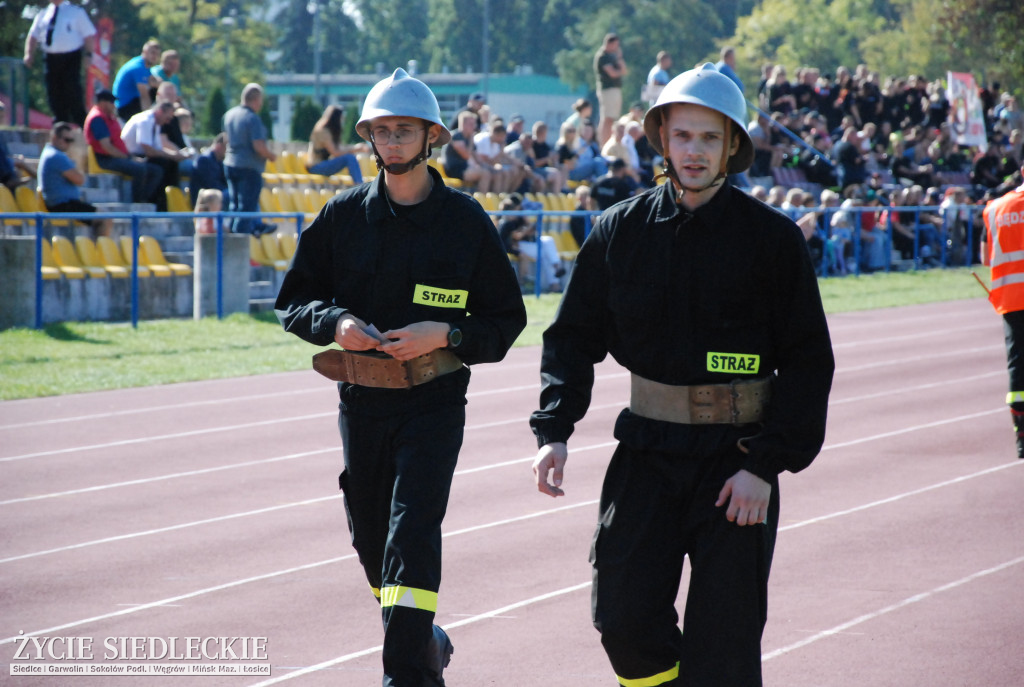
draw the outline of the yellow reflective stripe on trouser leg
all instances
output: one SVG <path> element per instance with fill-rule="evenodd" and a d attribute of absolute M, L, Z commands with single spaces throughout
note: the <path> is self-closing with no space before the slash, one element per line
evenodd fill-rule
<path fill-rule="evenodd" d="M 1007 394 L 1006 403 L 1009 404 L 1020 402 L 1024 402 L 1024 391 L 1012 391 Z"/>
<path fill-rule="evenodd" d="M 392 586 L 381 588 L 381 607 L 401 606 L 435 612 L 437 607 L 437 592 L 402 586 Z"/>
<path fill-rule="evenodd" d="M 375 598 L 379 601 L 381 598 L 381 590 L 378 588 L 374 587 L 371 585 L 370 587 L 371 591 Z"/>
<path fill-rule="evenodd" d="M 619 683 L 624 687 L 655 687 L 666 683 L 679 677 L 679 672 L 680 664 L 678 661 L 674 667 L 666 671 L 648 677 L 629 679 L 617 676 Z"/>

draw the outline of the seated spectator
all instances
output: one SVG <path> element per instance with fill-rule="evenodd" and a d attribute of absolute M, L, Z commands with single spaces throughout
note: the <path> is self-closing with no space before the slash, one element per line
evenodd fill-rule
<path fill-rule="evenodd" d="M 143 157 L 149 162 L 157 165 L 163 172 L 160 182 L 149 201 L 154 203 L 158 211 L 167 211 L 167 204 L 165 186 L 177 186 L 179 182 L 179 164 L 185 157 L 179 150 L 165 144 L 159 129 L 173 118 L 175 107 L 171 102 L 159 102 L 153 108 L 135 115 L 126 123 L 122 132 L 122 138 L 129 152 L 134 155 Z"/>
<path fill-rule="evenodd" d="M 779 112 L 787 114 L 798 109 L 792 87 L 787 78 L 785 68 L 781 65 L 775 65 L 772 71 L 771 77 L 766 84 L 768 108 L 769 112 Z"/>
<path fill-rule="evenodd" d="M 931 164 L 921 165 L 914 163 L 914 147 L 908 149 L 905 141 L 897 140 L 891 160 L 891 170 L 894 178 L 902 183 L 929 185 L 934 184 L 934 169 Z"/>
<path fill-rule="evenodd" d="M 534 158 L 534 171 L 545 180 L 545 191 L 556 193 L 561 192 L 565 186 L 563 172 L 558 166 L 558 159 L 556 153 L 547 142 L 548 125 L 542 121 L 536 121 L 532 127 Z"/>
<path fill-rule="evenodd" d="M 970 175 L 971 184 L 988 189 L 997 188 L 1003 181 L 1000 171 L 1002 164 L 1000 147 L 997 138 L 993 137 L 989 142 L 988 147 L 975 159 Z"/>
<path fill-rule="evenodd" d="M 512 156 L 505 153 L 506 127 L 500 120 L 496 120 L 487 131 L 478 133 L 474 138 L 477 156 L 481 164 L 489 168 L 492 176 L 491 190 L 496 193 L 505 193 L 515 191 L 520 187 L 527 175 L 525 162 L 521 163 Z"/>
<path fill-rule="evenodd" d="M 490 170 L 483 166 L 476 157 L 474 140 L 477 124 L 477 116 L 475 111 L 462 111 L 458 116 L 458 129 L 453 131 L 451 141 L 442 148 L 442 165 L 446 175 L 451 178 L 461 180 L 469 186 L 474 186 L 479 191 L 485 193 L 491 191 L 491 175 Z"/>
<path fill-rule="evenodd" d="M 524 130 L 525 120 L 523 116 L 518 114 L 513 114 L 509 120 L 507 125 L 506 140 L 506 147 L 518 141 Z"/>
<path fill-rule="evenodd" d="M 21 155 L 10 155 L 4 139 L 0 137 L 0 183 L 12 190 L 21 185 L 35 179 L 37 169 Z M 5 108 L 2 101 L 0 101 L 0 114 Z"/>
<path fill-rule="evenodd" d="M 505 146 L 504 152 L 517 166 L 521 165 L 524 175 L 523 180 L 518 190 L 522 192 L 536 191 L 541 192 L 546 188 L 546 180 L 534 171 L 534 158 L 532 131 L 523 131 L 516 141 Z"/>
<path fill-rule="evenodd" d="M 563 123 L 563 125 L 569 125 L 581 131 L 583 121 L 592 121 L 592 112 L 593 108 L 591 102 L 584 98 L 578 98 L 573 105 L 573 113 L 569 115 Z"/>
<path fill-rule="evenodd" d="M 41 154 L 38 173 L 40 191 L 47 210 L 54 213 L 96 213 L 96 207 L 80 199 L 80 188 L 85 182 L 85 175 L 65 152 L 75 141 L 73 125 L 65 122 L 56 122 L 51 129 L 49 141 L 44 147 Z M 79 219 L 78 222 L 93 227 L 97 235 L 110 235 L 111 220 L 95 220 L 89 221 Z"/>
<path fill-rule="evenodd" d="M 486 104 L 486 99 L 483 93 L 477 92 L 470 95 L 466 105 L 457 112 L 455 116 L 449 124 L 448 129 L 453 130 L 460 128 L 460 123 L 463 113 L 469 112 L 474 119 L 476 125 L 473 131 L 479 131 L 483 129 L 483 122 L 479 114 L 481 109 Z"/>
<path fill-rule="evenodd" d="M 768 191 L 764 186 L 760 185 L 755 185 L 750 188 L 748 193 L 752 197 L 762 202 L 766 203 L 768 196 Z"/>
<path fill-rule="evenodd" d="M 862 184 L 867 178 L 865 163 L 865 159 L 860 149 L 859 133 L 853 125 L 845 129 L 839 142 L 834 145 L 832 157 L 837 165 L 837 178 L 839 186 L 843 189 L 856 184 Z"/>
<path fill-rule="evenodd" d="M 163 177 L 163 171 L 158 165 L 148 162 L 143 158 L 134 158 L 123 141 L 121 125 L 117 115 L 114 94 L 108 90 L 100 90 L 95 96 L 95 104 L 86 117 L 84 130 L 86 141 L 92 149 L 99 167 L 108 171 L 125 175 L 131 177 L 132 203 L 149 203 Z"/>
<path fill-rule="evenodd" d="M 520 258 L 520 277 L 529 276 L 524 270 L 523 257 L 536 262 L 540 251 L 541 268 L 546 276 L 547 288 L 551 291 L 561 291 L 560 279 L 565 273 L 557 247 L 552 237 L 545 235 L 539 236 L 539 246 L 536 229 L 533 222 L 522 216 L 504 216 L 499 224 L 498 231 L 508 253 Z M 504 197 L 499 206 L 500 211 L 518 211 L 524 209 L 522 198 L 517 192 Z"/>
<path fill-rule="evenodd" d="M 825 187 L 837 186 L 838 182 L 835 167 L 828 158 L 828 152 L 830 145 L 829 140 L 824 133 L 816 131 L 807 135 L 807 142 L 811 145 L 813 150 L 802 149 L 797 158 L 797 167 L 803 171 L 808 182 Z"/>
<path fill-rule="evenodd" d="M 589 229 L 593 223 L 593 217 L 577 216 L 570 217 L 570 230 L 573 236 L 576 241 L 577 245 L 582 246 L 585 239 L 589 233 Z M 576 201 L 574 210 L 578 212 L 583 211 L 590 211 L 594 210 L 594 206 L 590 187 L 586 185 L 581 185 L 576 188 L 574 193 Z"/>
<path fill-rule="evenodd" d="M 800 210 L 804 207 L 804 192 L 799 188 L 794 187 L 787 190 L 782 204 L 781 209 L 791 217 L 795 219 L 803 214 Z"/>
<path fill-rule="evenodd" d="M 323 175 L 328 177 L 346 170 L 356 185 L 363 184 L 363 179 L 356 153 L 370 153 L 368 144 L 347 145 L 341 143 L 344 123 L 344 108 L 332 104 L 327 106 L 321 117 L 314 126 L 311 133 L 305 160 L 306 169 L 311 174 Z"/>
<path fill-rule="evenodd" d="M 187 157 L 179 163 L 179 175 L 182 177 L 190 177 L 194 168 L 195 157 L 199 154 L 191 140 L 189 135 L 194 125 L 194 119 L 191 111 L 182 107 L 178 107 L 174 112 L 174 120 L 176 121 L 183 145 L 180 149 L 181 154 Z"/>
<path fill-rule="evenodd" d="M 158 41 L 150 40 L 145 43 L 140 54 L 128 60 L 116 73 L 112 89 L 116 98 L 117 112 L 122 121 L 127 121 L 136 114 L 149 109 L 152 105 L 151 87 L 157 87 L 157 81 L 151 72 L 151 68 L 159 63 L 161 55 L 161 47 Z"/>
<path fill-rule="evenodd" d="M 625 170 L 625 178 L 631 182 L 633 191 L 640 186 L 639 170 L 634 166 L 633 161 L 635 151 L 633 139 L 628 135 L 626 125 L 617 120 L 612 126 L 612 134 L 602 148 L 602 156 L 609 162 L 620 158 L 626 165 Z"/>
<path fill-rule="evenodd" d="M 626 128 L 627 138 L 626 142 L 631 151 L 631 163 L 637 171 L 640 186 L 646 188 L 653 187 L 654 163 L 663 159 L 649 143 L 642 125 L 637 122 L 629 122 Z M 746 188 L 750 185 L 745 172 L 737 175 L 730 175 L 730 179 L 735 178 L 739 181 L 735 184 Z"/>
<path fill-rule="evenodd" d="M 227 183 L 223 163 L 226 152 L 227 140 L 225 132 L 221 132 L 216 136 L 208 149 L 196 157 L 190 181 L 190 192 L 193 205 L 197 203 L 200 192 L 205 189 L 217 190 L 223 193 L 227 191 Z"/>
<path fill-rule="evenodd" d="M 608 163 L 602 156 L 596 153 L 597 146 L 593 139 L 593 127 L 588 123 L 584 123 L 590 132 L 590 141 L 586 144 L 579 147 L 576 127 L 563 123 L 560 137 L 556 144 L 559 163 L 566 172 L 569 180 L 590 183 L 608 172 Z"/>
<path fill-rule="evenodd" d="M 619 202 L 632 196 L 636 185 L 628 178 L 627 163 L 620 158 L 611 161 L 609 172 L 594 183 L 591 190 L 591 194 L 599 209 L 604 210 Z"/>
<path fill-rule="evenodd" d="M 777 208 L 781 208 L 784 201 L 785 201 L 786 187 L 779 185 L 774 185 L 768 192 L 765 202 L 770 205 Z"/>
<path fill-rule="evenodd" d="M 223 205 L 223 193 L 220 189 L 206 188 L 199 192 L 194 208 L 194 213 L 214 213 L 221 212 Z M 210 217 L 198 217 L 194 219 L 195 232 L 198 234 L 212 234 L 217 232 L 216 218 Z"/>
<path fill-rule="evenodd" d="M 754 160 L 750 170 L 751 175 L 757 177 L 771 176 L 771 169 L 781 167 L 786 146 L 773 143 L 771 132 L 771 120 L 760 111 L 756 119 L 750 122 L 748 129 L 754 148 Z"/>
<path fill-rule="evenodd" d="M 152 66 L 150 69 L 151 74 L 154 78 L 155 84 L 151 90 L 151 99 L 155 101 L 157 99 L 156 88 L 165 81 L 170 81 L 175 87 L 176 90 L 180 95 L 182 87 L 180 77 L 180 54 L 175 50 L 165 50 L 160 56 L 159 64 Z"/>

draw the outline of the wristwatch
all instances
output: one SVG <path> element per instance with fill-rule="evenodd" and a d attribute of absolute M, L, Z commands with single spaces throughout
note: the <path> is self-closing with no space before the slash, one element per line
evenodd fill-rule
<path fill-rule="evenodd" d="M 450 324 L 450 329 L 447 336 L 448 346 L 451 348 L 457 348 L 462 343 L 463 337 L 462 331 L 458 328 Z"/>

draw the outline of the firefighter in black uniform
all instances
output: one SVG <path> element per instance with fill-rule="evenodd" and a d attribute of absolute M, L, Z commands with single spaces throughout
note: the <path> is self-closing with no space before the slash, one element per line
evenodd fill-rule
<path fill-rule="evenodd" d="M 767 583 L 779 518 L 778 473 L 806 468 L 822 447 L 834 358 L 812 264 L 800 230 L 790 219 L 724 183 L 725 175 L 745 171 L 753 159 L 743 95 L 733 83 L 708 64 L 675 77 L 643 120 L 648 139 L 663 156 L 670 181 L 604 211 L 582 248 L 555 320 L 544 334 L 540 407 L 530 418 L 540 449 L 533 467 L 539 491 L 560 496 L 569 436 L 588 408 L 596 364 L 609 353 L 632 374 L 630 407 L 621 412 L 613 431 L 618 443 L 605 477 L 593 549 L 593 620 L 621 685 L 760 686 L 760 642 L 767 614 Z M 685 557 L 690 559 L 691 571 L 682 633 L 674 607 Z"/>
<path fill-rule="evenodd" d="M 383 660 L 385 687 L 415 687 L 444 684 L 441 674 L 453 650 L 445 632 L 433 624 L 441 575 L 441 527 L 464 430 L 469 364 L 501 361 L 525 325 L 526 317 L 517 279 L 491 221 L 473 198 L 445 186 L 439 174 L 425 164 L 432 148 L 450 140 L 433 93 L 423 84 L 400 69 L 374 86 L 365 102 L 356 132 L 371 143 L 380 173 L 374 181 L 345 191 L 328 202 L 302 236 L 274 307 L 285 329 L 314 344 L 342 346 L 313 356 L 315 369 L 340 382 L 340 426 L 345 466 L 340 478 L 352 540 L 372 590 L 380 602 L 384 627 Z"/>

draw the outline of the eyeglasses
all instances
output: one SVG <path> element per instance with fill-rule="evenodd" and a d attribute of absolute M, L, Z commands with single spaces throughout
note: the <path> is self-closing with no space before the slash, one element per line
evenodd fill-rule
<path fill-rule="evenodd" d="M 394 131 L 389 130 L 385 127 L 377 127 L 370 131 L 371 141 L 377 144 L 386 145 L 404 145 L 412 142 L 416 140 L 420 131 L 426 131 L 426 128 L 400 128 Z"/>
<path fill-rule="evenodd" d="M 63 140 L 64 142 L 69 143 L 74 143 L 76 139 L 72 138 L 64 137 Z"/>

